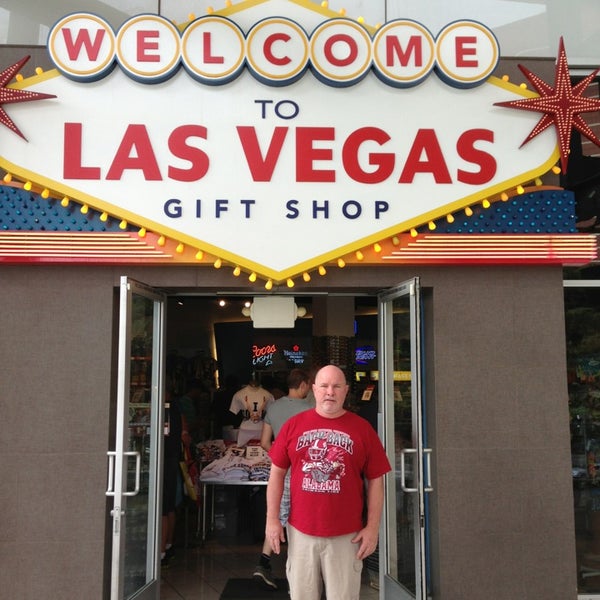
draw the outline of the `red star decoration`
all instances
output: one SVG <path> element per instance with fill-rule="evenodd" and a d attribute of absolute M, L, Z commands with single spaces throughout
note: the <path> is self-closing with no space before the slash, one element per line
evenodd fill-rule
<path fill-rule="evenodd" d="M 29 60 L 30 56 L 27 56 L 0 73 L 0 123 L 7 127 L 24 139 L 26 139 L 19 129 L 1 106 L 5 104 L 25 102 L 49 98 L 55 98 L 56 96 L 48 94 L 10 88 L 6 86 L 20 70 L 25 63 Z"/>
<path fill-rule="evenodd" d="M 573 127 L 595 144 L 600 146 L 600 141 L 578 113 L 600 111 L 600 100 L 582 97 L 583 93 L 600 69 L 596 70 L 572 88 L 567 60 L 562 36 L 559 45 L 559 53 L 556 64 L 555 83 L 553 88 L 520 64 L 519 67 L 538 92 L 540 97 L 495 103 L 495 105 L 524 110 L 545 113 L 521 145 L 521 147 L 553 124 L 556 129 L 561 159 L 561 169 L 566 173 L 571 136 Z"/>

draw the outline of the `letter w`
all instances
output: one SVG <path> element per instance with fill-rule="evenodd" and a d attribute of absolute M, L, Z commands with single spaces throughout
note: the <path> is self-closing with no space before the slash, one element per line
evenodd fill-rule
<path fill-rule="evenodd" d="M 69 28 L 62 29 L 66 49 L 68 53 L 69 59 L 74 61 L 78 59 L 82 48 L 85 47 L 88 60 L 92 61 L 96 61 L 106 32 L 101 29 L 97 30 L 94 41 L 92 42 L 89 30 L 85 29 L 78 30 L 75 41 Z"/>

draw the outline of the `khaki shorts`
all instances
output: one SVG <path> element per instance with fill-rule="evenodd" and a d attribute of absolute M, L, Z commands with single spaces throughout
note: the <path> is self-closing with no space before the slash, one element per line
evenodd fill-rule
<path fill-rule="evenodd" d="M 288 524 L 288 553 L 286 572 L 290 590 L 291 600 L 320 600 L 323 588 L 325 587 L 327 600 L 359 600 L 363 562 L 355 557 L 360 545 L 351 542 L 356 533 L 332 537 L 317 537 L 304 534 Z"/>

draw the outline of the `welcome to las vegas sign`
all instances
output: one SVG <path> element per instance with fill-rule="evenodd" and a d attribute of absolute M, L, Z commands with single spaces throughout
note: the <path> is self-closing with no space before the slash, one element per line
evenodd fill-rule
<path fill-rule="evenodd" d="M 57 69 L 22 81 L 20 88 L 47 95 L 42 101 L 17 103 L 10 106 L 10 118 L 19 131 L 0 126 L 0 166 L 14 175 L 140 226 L 211 253 L 267 277 L 282 280 L 349 252 L 467 206 L 546 173 L 558 160 L 556 136 L 551 127 L 520 147 L 539 120 L 539 114 L 510 110 L 496 104 L 537 95 L 491 76 L 501 55 L 496 39 L 484 25 L 468 20 L 454 22 L 432 35 L 425 24 L 399 19 L 373 29 L 304 0 L 253 0 L 192 20 L 183 29 L 156 15 L 138 15 L 125 22 L 115 33 L 101 17 L 83 12 L 65 16 L 50 32 L 47 48 Z"/>

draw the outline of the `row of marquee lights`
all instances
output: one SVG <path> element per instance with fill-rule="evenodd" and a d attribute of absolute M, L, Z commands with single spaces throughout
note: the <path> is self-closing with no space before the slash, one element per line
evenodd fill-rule
<path fill-rule="evenodd" d="M 53 27 L 48 37 L 48 49 L 52 60 L 62 75 L 80 82 L 94 81 L 109 75 L 116 63 L 127 76 L 142 83 L 159 83 L 173 76 L 182 65 L 192 78 L 207 85 L 222 85 L 238 77 L 246 67 L 256 79 L 270 86 L 289 85 L 302 77 L 309 66 L 317 79 L 328 85 L 339 87 L 354 85 L 372 71 L 385 84 L 399 88 L 415 86 L 424 80 L 434 69 L 442 80 L 455 87 L 474 87 L 484 82 L 497 66 L 501 54 L 494 33 L 482 24 L 468 20 L 456 21 L 445 26 L 435 38 L 423 24 L 407 19 L 392 20 L 378 29 L 373 38 L 362 24 L 345 18 L 329 19 L 317 26 L 310 36 L 293 20 L 283 17 L 266 18 L 253 25 L 247 34 L 234 22 L 223 16 L 209 15 L 191 21 L 180 36 L 178 27 L 160 15 L 138 15 L 127 20 L 115 34 L 108 23 L 96 15 L 88 13 L 74 13 L 63 18 Z"/>
<path fill-rule="evenodd" d="M 27 181 L 22 185 L 25 190 L 39 193 L 42 198 L 47 199 L 51 197 L 58 199 L 59 195 L 54 194 L 47 188 L 36 190 L 34 185 L 31 181 Z M 493 200 L 485 199 L 480 204 L 485 209 L 490 208 L 492 201 L 506 201 L 510 198 L 506 190 Z M 216 256 L 212 266 L 216 269 L 220 269 L 227 263 L 221 258 Z M 238 265 L 231 263 L 233 277 L 239 277 L 242 273 L 242 268 Z M 254 270 L 248 273 L 248 281 L 254 283 L 260 278 Z M 157 239 L 157 246 L 164 247 L 167 243 L 167 238 L 163 235 L 159 235 Z M 264 284 L 265 290 L 271 290 L 275 283 L 272 278 L 267 278 Z M 201 249 L 197 249 L 195 257 L 199 262 L 205 259 L 205 252 Z M 68 207 L 71 201 L 78 202 L 64 195 L 61 200 L 61 206 Z M 325 265 L 319 265 L 316 270 L 320 276 L 324 276 L 328 273 Z M 339 268 L 343 268 L 347 265 L 343 257 L 338 257 L 336 263 Z M 176 245 L 176 252 L 182 255 L 186 246 L 180 242 Z M 524 185 L 518 185 L 514 190 L 517 195 L 522 195 L 525 191 Z M 354 255 L 359 262 L 364 258 L 363 250 L 356 250 Z M 119 222 L 119 229 L 126 230 L 130 224 L 124 219 Z M 295 284 L 293 277 L 288 277 L 285 282 L 288 288 L 293 288 Z M 306 270 L 302 275 L 303 282 L 310 282 L 311 274 Z M 90 210 L 88 205 L 84 203 L 80 207 L 81 214 L 87 214 Z M 464 214 L 468 217 L 473 216 L 473 209 L 468 205 L 464 210 Z M 137 234 L 141 238 L 145 238 L 147 234 L 146 228 L 141 227 Z M 11 184 L 13 180 L 11 174 L 7 173 L 4 177 L 5 184 Z M 102 212 L 99 219 L 105 223 L 110 215 L 106 212 Z M 391 240 L 393 245 L 397 247 L 400 243 L 399 236 L 393 236 Z M 376 242 L 373 246 L 373 251 L 377 254 L 381 252 L 381 245 Z M 454 214 L 448 214 L 445 219 L 450 223 L 455 222 Z M 429 231 L 434 231 L 437 225 L 431 220 L 428 224 Z M 415 238 L 419 235 L 415 228 L 411 228 L 410 236 Z M 542 185 L 542 181 L 538 177 L 533 184 L 538 187 Z M 560 174 L 560 168 L 556 166 L 551 170 L 556 174 Z"/>

